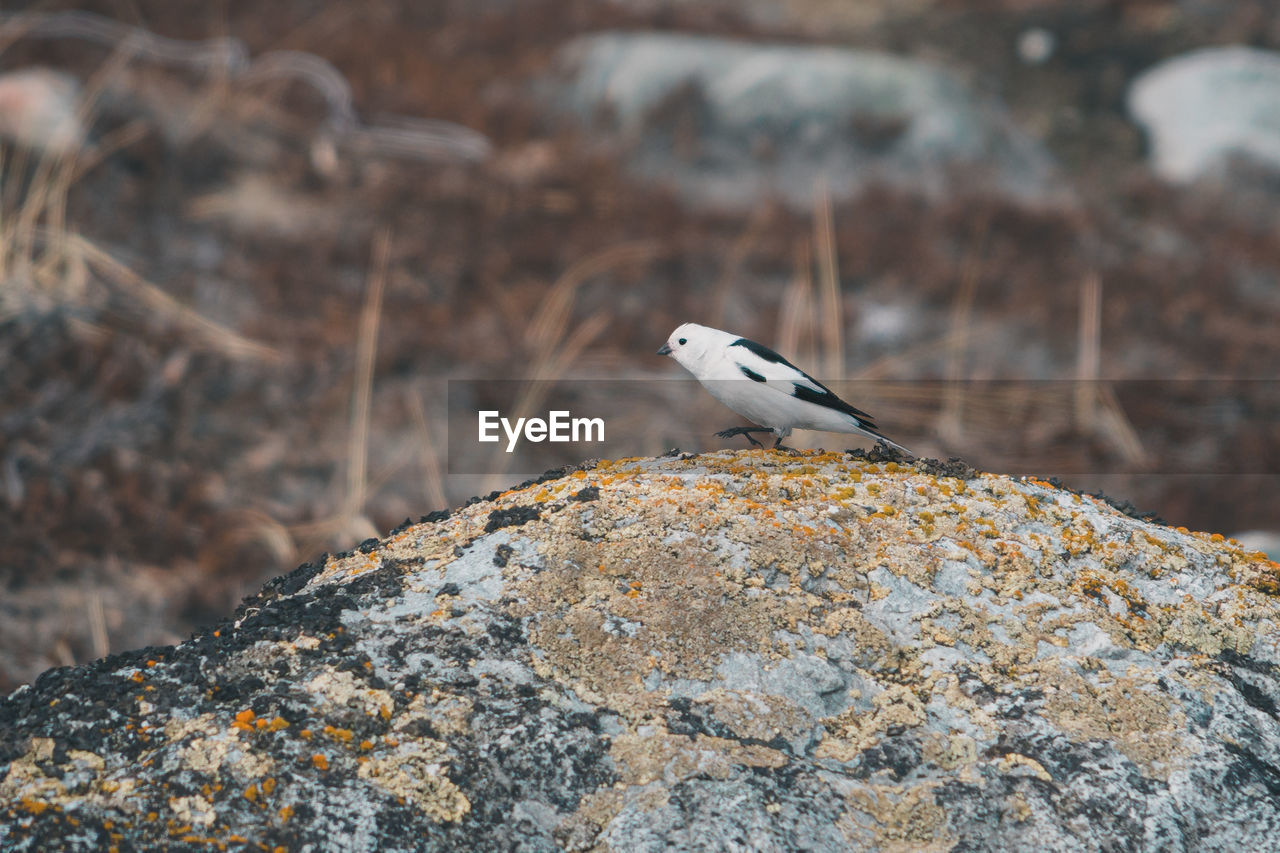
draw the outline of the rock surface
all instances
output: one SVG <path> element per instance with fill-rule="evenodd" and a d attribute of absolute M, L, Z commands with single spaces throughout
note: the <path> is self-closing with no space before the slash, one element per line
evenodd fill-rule
<path fill-rule="evenodd" d="M 1183 183 L 1221 170 L 1232 157 L 1245 157 L 1273 169 L 1280 169 L 1280 53 L 1247 47 L 1205 48 L 1168 60 L 1143 73 L 1133 83 L 1129 92 L 1129 112 L 1147 130 L 1150 140 L 1152 168 L 1167 180 Z"/>
<path fill-rule="evenodd" d="M 1280 567 L 1227 541 L 1134 519 L 1105 502 L 1041 482 L 978 474 L 962 465 L 823 453 L 727 452 L 597 463 L 443 513 L 277 579 L 224 623 L 176 647 L 147 649 L 49 673 L 0 702 L 0 847 L 6 850 L 282 847 L 292 850 L 927 850 L 1264 849 L 1280 834 Z"/>
<path fill-rule="evenodd" d="M 560 53 L 570 72 L 561 96 L 571 110 L 589 123 L 603 119 L 627 142 L 629 167 L 642 177 L 666 182 L 695 204 L 749 208 L 769 193 L 809 210 L 819 181 L 834 196 L 848 196 L 875 182 L 935 194 L 951 188 L 961 172 L 967 181 L 1025 199 L 1044 200 L 1052 192 L 1052 159 L 1029 137 L 1017 130 L 997 106 L 984 102 L 952 75 L 925 62 L 872 51 L 752 43 L 686 35 L 606 33 L 579 38 Z"/>

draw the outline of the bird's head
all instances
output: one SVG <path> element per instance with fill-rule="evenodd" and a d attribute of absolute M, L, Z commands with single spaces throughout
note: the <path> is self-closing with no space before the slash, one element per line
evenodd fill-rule
<path fill-rule="evenodd" d="M 696 373 L 693 366 L 705 360 L 709 353 L 724 334 L 713 329 L 693 323 L 685 323 L 672 332 L 667 341 L 656 353 L 660 355 L 669 355 L 686 368 Z"/>

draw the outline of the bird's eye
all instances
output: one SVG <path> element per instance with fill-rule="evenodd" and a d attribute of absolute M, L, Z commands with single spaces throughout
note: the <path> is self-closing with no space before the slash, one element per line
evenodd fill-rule
<path fill-rule="evenodd" d="M 677 341 L 680 345 L 684 345 L 687 343 L 687 339 L 683 338 L 681 338 Z"/>

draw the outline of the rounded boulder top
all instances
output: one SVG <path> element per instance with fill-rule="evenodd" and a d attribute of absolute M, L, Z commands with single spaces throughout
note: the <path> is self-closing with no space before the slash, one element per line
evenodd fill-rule
<path fill-rule="evenodd" d="M 312 850 L 545 850 L 774 849 L 1262 849 L 1280 833 L 1280 597 L 1280 566 L 1221 537 L 1170 528 L 1045 482 L 978 473 L 962 464 L 858 454 L 747 451 L 595 462 L 441 513 L 275 580 L 231 618 L 176 647 L 146 649 L 48 673 L 0 702 L 0 847 L 22 850 L 249 843 Z"/>

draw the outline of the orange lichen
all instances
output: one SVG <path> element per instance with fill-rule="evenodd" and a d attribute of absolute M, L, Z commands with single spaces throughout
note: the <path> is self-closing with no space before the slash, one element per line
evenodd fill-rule
<path fill-rule="evenodd" d="M 21 807 L 30 814 L 37 815 L 41 814 L 51 807 L 49 803 L 29 797 L 24 797 L 21 801 Z"/>

